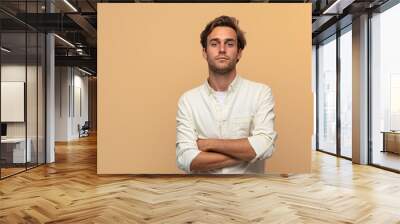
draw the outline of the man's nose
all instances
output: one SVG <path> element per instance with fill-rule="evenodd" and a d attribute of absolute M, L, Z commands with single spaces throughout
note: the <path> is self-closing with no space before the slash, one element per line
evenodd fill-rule
<path fill-rule="evenodd" d="M 225 52 L 225 44 L 220 44 L 219 51 L 221 52 Z"/>

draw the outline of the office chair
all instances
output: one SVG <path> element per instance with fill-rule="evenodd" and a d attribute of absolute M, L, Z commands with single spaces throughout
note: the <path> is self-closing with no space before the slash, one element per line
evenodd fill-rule
<path fill-rule="evenodd" d="M 85 121 L 84 125 L 83 126 L 79 128 L 79 138 L 82 137 L 86 137 L 90 134 L 88 132 L 90 128 L 89 121 Z"/>

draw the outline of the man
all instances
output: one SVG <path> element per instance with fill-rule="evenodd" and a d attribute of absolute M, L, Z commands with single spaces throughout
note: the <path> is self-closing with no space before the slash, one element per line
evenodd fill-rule
<path fill-rule="evenodd" d="M 201 34 L 202 53 L 208 64 L 209 72 L 208 80 L 204 84 L 185 93 L 179 98 L 177 117 L 177 130 L 176 153 L 177 164 L 179 168 L 188 173 L 206 173 L 223 174 L 264 173 L 264 160 L 273 154 L 276 135 L 274 128 L 274 121 L 275 115 L 273 110 L 274 102 L 271 90 L 268 86 L 241 78 L 236 71 L 236 64 L 240 60 L 246 41 L 243 33 L 238 26 L 238 22 L 234 17 L 222 16 L 210 22 Z"/>

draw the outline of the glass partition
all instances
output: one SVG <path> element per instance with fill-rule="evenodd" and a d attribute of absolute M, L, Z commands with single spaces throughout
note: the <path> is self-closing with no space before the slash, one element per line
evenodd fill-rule
<path fill-rule="evenodd" d="M 27 140 L 26 138 L 27 146 L 27 150 L 31 152 L 29 153 L 30 159 L 27 164 L 28 168 L 33 167 L 37 165 L 37 159 L 38 155 L 37 148 L 38 150 L 37 137 L 38 128 L 37 124 L 38 108 L 37 106 L 38 104 L 37 100 L 38 94 L 37 82 L 38 78 L 38 47 L 37 49 L 38 41 L 38 36 L 37 32 L 28 32 L 27 35 L 27 79 L 26 83 L 27 87 L 27 96 L 26 101 L 27 105 L 26 109 L 27 113 Z"/>
<path fill-rule="evenodd" d="M 26 150 L 26 112 L 25 108 L 26 92 L 26 79 L 27 69 L 26 62 L 27 58 L 26 45 L 26 32 L 4 33 L 1 34 L 1 44 L 2 48 L 1 65 L 1 122 L 2 126 L 1 153 L 2 169 L 0 174 L 4 177 L 26 170 L 26 162 L 30 162 L 31 152 Z"/>
<path fill-rule="evenodd" d="M 37 166 L 37 165 L 45 163 L 45 64 L 46 56 L 45 47 L 46 43 L 45 34 L 16 18 L 20 16 L 24 16 L 24 13 L 43 13 L 45 8 L 43 8 L 45 1 L 0 1 L 0 8 L 8 10 L 14 10 L 13 13 L 4 13 L 4 11 L 0 11 L 0 39 L 1 55 L 0 59 L 1 103 L 0 109 L 1 129 L 2 134 L 0 148 L 0 177 L 1 179 Z"/>

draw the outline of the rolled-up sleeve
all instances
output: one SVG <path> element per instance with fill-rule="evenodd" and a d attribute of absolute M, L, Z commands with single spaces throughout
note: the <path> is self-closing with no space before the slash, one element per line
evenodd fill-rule
<path fill-rule="evenodd" d="M 248 138 L 250 144 L 254 150 L 256 154 L 255 158 L 249 163 L 252 163 L 258 160 L 263 160 L 271 156 L 275 149 L 275 141 L 277 134 L 274 129 L 274 122 L 275 118 L 274 107 L 274 99 L 272 93 L 271 88 L 264 85 L 259 95 L 258 102 L 255 115 L 254 116 L 253 123 L 254 127 L 251 132 Z"/>
<path fill-rule="evenodd" d="M 185 99 L 185 94 L 179 99 L 176 120 L 176 161 L 178 168 L 190 174 L 190 166 L 192 161 L 200 152 L 197 146 L 197 136 L 192 116 L 190 109 Z"/>

